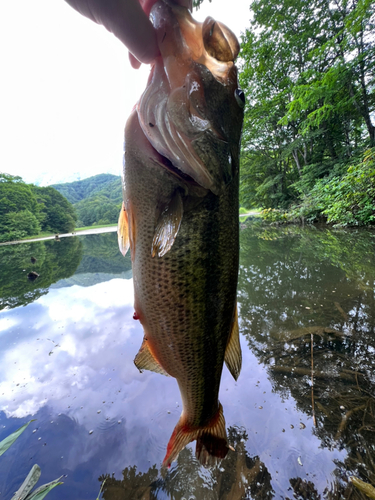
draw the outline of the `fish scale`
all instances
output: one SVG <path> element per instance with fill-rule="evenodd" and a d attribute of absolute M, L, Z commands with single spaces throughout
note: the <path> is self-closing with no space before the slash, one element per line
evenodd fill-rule
<path fill-rule="evenodd" d="M 197 438 L 197 455 L 202 463 L 208 464 L 224 457 L 228 449 L 223 411 L 218 399 L 221 374 L 225 360 L 234 377 L 238 376 L 241 364 L 236 307 L 236 299 L 239 247 L 238 194 L 239 162 L 239 145 L 244 108 L 236 102 L 237 73 L 233 62 L 215 62 L 209 72 L 212 55 L 207 55 L 203 46 L 200 56 L 196 37 L 205 33 L 205 26 L 194 31 L 195 22 L 187 10 L 166 0 L 156 3 L 151 13 L 157 33 L 162 57 L 157 61 L 144 94 L 128 120 L 125 131 L 124 203 L 119 220 L 119 241 L 123 254 L 131 246 L 135 304 L 135 315 L 144 327 L 144 341 L 134 363 L 140 369 L 149 369 L 177 378 L 183 405 L 182 414 L 168 445 L 164 465 L 169 465 L 187 443 Z M 186 40 L 193 40 L 200 61 L 206 61 L 207 66 L 191 60 Z M 227 33 L 222 42 L 232 39 L 233 50 L 224 49 L 223 53 L 236 54 L 236 40 L 226 27 L 218 26 Z M 174 68 L 187 70 L 189 76 L 172 79 Z M 168 148 L 175 139 L 181 144 L 182 137 L 184 146 L 168 153 Z M 158 102 L 158 96 L 161 100 L 156 119 L 152 107 Z M 176 89 L 169 83 L 174 80 L 185 85 Z M 201 117 L 193 119 L 189 113 L 200 113 Z M 193 26 L 193 38 L 185 31 Z M 173 107 L 169 107 L 168 94 L 173 100 Z M 159 122 L 165 115 L 168 126 Z M 194 103 L 189 103 L 190 96 L 194 96 Z M 185 88 L 191 81 L 192 89 Z M 168 70 L 168 78 L 162 74 Z"/>

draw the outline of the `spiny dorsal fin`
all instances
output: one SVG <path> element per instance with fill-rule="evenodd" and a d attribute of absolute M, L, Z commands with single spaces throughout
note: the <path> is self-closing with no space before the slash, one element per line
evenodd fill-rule
<path fill-rule="evenodd" d="M 127 213 L 125 209 L 124 201 L 120 211 L 118 222 L 118 227 L 117 231 L 118 235 L 118 243 L 120 251 L 124 257 L 129 249 L 130 242 L 129 244 L 129 229 Z"/>
<path fill-rule="evenodd" d="M 242 364 L 242 354 L 240 345 L 238 320 L 237 303 L 235 309 L 234 316 L 232 324 L 231 331 L 225 353 L 225 362 L 230 372 L 236 381 L 240 373 Z"/>
<path fill-rule="evenodd" d="M 159 257 L 164 256 L 172 247 L 180 227 L 183 215 L 183 203 L 180 192 L 176 190 L 170 201 L 165 207 L 162 212 L 157 223 L 151 249 L 151 254 L 154 258 L 156 254 Z"/>
<path fill-rule="evenodd" d="M 144 339 L 140 349 L 135 358 L 134 362 L 139 371 L 146 370 L 152 371 L 166 376 L 170 376 L 162 367 L 159 363 L 154 357 L 150 351 L 146 339 Z"/>

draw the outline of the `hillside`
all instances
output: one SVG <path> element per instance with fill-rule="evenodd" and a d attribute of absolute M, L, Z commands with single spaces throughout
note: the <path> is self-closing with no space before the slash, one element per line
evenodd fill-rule
<path fill-rule="evenodd" d="M 56 190 L 57 190 L 71 202 L 76 210 L 78 218 L 77 223 L 77 227 L 96 225 L 103 224 L 117 223 L 118 217 L 122 202 L 122 196 L 121 177 L 108 174 L 100 174 L 80 181 L 76 181 L 71 183 L 53 185 Z"/>
<path fill-rule="evenodd" d="M 89 197 L 98 192 L 104 189 L 116 181 L 121 185 L 121 177 L 110 174 L 100 174 L 79 181 L 57 184 L 51 186 L 61 193 L 70 203 L 74 204 Z"/>
<path fill-rule="evenodd" d="M 42 232 L 69 232 L 74 230 L 77 217 L 74 209 L 71 203 L 55 189 L 51 187 L 41 187 L 26 183 L 22 181 L 21 177 L 0 173 L 0 241 L 10 241 L 36 235 Z"/>

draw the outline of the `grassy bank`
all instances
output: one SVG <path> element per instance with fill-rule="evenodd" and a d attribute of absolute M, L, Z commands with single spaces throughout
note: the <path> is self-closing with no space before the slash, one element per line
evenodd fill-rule
<path fill-rule="evenodd" d="M 244 222 L 250 217 L 257 217 L 261 215 L 261 209 L 251 209 L 251 210 L 241 207 L 239 213 L 239 218 L 240 222 Z M 24 241 L 40 239 L 55 237 L 59 233 L 53 232 L 42 232 L 32 236 L 29 235 L 25 237 L 21 238 L 17 238 L 16 242 L 17 241 Z M 112 223 L 113 224 L 95 225 L 75 228 L 72 233 L 65 233 L 68 234 L 79 234 L 80 232 L 98 229 L 110 227 L 116 227 L 116 224 Z M 11 242 L 16 240 L 5 241 L 0 243 L 2 244 Z"/>
<path fill-rule="evenodd" d="M 75 232 L 78 232 L 87 230 L 103 228 L 108 227 L 112 227 L 117 226 L 117 224 L 111 223 L 112 224 L 98 225 L 89 226 L 77 228 L 73 231 Z"/>

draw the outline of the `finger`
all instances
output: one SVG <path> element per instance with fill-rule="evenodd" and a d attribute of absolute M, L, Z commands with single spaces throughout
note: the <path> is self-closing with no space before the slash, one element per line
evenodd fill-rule
<path fill-rule="evenodd" d="M 155 31 L 146 13 L 143 10 L 138 0 L 66 0 L 69 4 L 83 15 L 89 18 L 99 24 L 101 24 L 123 42 L 138 61 L 145 63 L 151 63 L 159 54 Z"/>
<path fill-rule="evenodd" d="M 139 69 L 142 63 L 136 58 L 135 57 L 130 51 L 128 54 L 131 66 L 135 69 Z"/>

